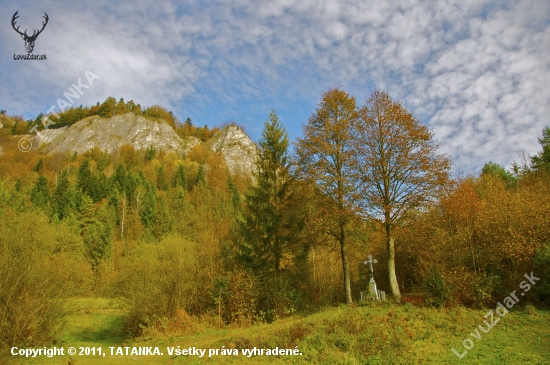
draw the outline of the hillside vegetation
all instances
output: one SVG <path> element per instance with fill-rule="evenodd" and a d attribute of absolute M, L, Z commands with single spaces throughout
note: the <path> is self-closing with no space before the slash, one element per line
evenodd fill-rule
<path fill-rule="evenodd" d="M 453 346 L 463 352 L 462 341 L 483 322 L 483 316 L 501 301 L 511 312 L 467 354 L 486 360 L 541 361 L 548 358 L 548 314 L 542 310 L 550 299 L 550 128 L 546 128 L 539 139 L 541 151 L 510 170 L 489 161 L 478 175 L 451 177 L 449 156 L 441 154 L 431 132 L 411 112 L 384 92 L 376 91 L 360 106 L 341 88 L 325 91 L 290 155 L 290 138 L 273 110 L 267 118 L 260 141 L 258 157 L 252 175 L 231 174 L 223 155 L 198 145 L 183 154 L 149 148 L 140 151 L 127 144 L 110 154 L 93 147 L 88 152 L 42 155 L 35 151 L 21 152 L 12 136 L 21 127 L 4 114 L 0 163 L 0 350 L 8 359 L 11 346 L 32 347 L 68 342 L 128 343 L 187 344 L 195 341 L 204 345 L 243 348 L 258 346 L 300 347 L 303 357 L 283 361 L 341 363 L 423 362 L 457 358 L 449 349 Z M 370 253 L 379 261 L 373 266 L 376 282 L 392 301 L 377 307 L 355 305 L 368 284 L 368 271 L 363 262 Z M 118 304 L 107 312 L 74 308 L 89 298 L 103 298 Z M 512 356 L 508 349 L 514 337 L 514 349 L 530 348 Z M 91 330 L 95 320 L 102 331 Z"/>

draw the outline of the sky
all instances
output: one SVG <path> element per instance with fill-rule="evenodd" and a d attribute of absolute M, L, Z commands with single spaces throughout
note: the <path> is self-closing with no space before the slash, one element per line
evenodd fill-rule
<path fill-rule="evenodd" d="M 190 117 L 195 125 L 217 126 L 227 122 L 235 122 L 243 126 L 252 139 L 258 140 L 270 111 L 274 108 L 293 140 L 302 136 L 302 128 L 319 103 L 322 93 L 332 87 L 340 87 L 355 97 L 361 106 L 375 89 L 384 89 L 428 126 L 441 146 L 440 151 L 452 157 L 454 173 L 476 173 L 490 160 L 508 167 L 514 161 L 521 162 L 521 155 L 533 155 L 541 149 L 538 140 L 544 127 L 550 125 L 550 0 L 510 1 L 506 0 L 410 1 L 291 0 L 173 1 L 12 1 L 0 0 L 0 108 L 29 120 L 57 105 L 57 101 L 79 80 L 87 86 L 86 70 L 98 76 L 75 103 L 89 106 L 110 96 L 131 100 L 144 106 L 159 105 L 173 111 L 180 120 Z M 33 54 L 48 56 L 46 61 L 14 60 L 14 55 L 26 54 L 24 42 L 11 26 L 11 19 L 17 10 L 20 29 L 40 29 L 46 12 L 49 18 L 47 26 L 37 38 Z"/>

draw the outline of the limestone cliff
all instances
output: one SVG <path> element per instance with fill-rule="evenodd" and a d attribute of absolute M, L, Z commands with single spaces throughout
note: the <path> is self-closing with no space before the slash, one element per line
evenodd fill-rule
<path fill-rule="evenodd" d="M 104 119 L 96 116 L 86 118 L 69 127 L 57 129 L 50 129 L 42 132 L 34 139 L 42 146 L 44 153 L 57 152 L 72 152 L 83 153 L 94 147 L 98 147 L 102 150 L 110 153 L 126 144 L 132 145 L 137 151 L 152 146 L 158 150 L 173 151 L 184 153 L 183 142 L 168 124 L 151 120 L 131 113 Z"/>
<path fill-rule="evenodd" d="M 247 135 L 238 127 L 234 125 L 230 125 L 216 133 L 211 139 L 206 142 L 204 147 L 208 148 L 212 151 L 221 153 L 224 158 L 229 170 L 233 174 L 237 174 L 250 175 L 255 167 L 255 163 L 258 151 L 257 147 Z"/>
<path fill-rule="evenodd" d="M 202 143 L 199 139 L 192 137 L 185 139 L 180 138 L 168 124 L 129 113 L 127 114 L 104 119 L 97 116 L 88 117 L 68 127 L 46 130 L 31 138 L 33 146 L 39 147 L 40 152 L 48 154 L 57 152 L 66 153 L 83 153 L 95 147 L 110 153 L 127 144 L 132 146 L 137 150 L 142 150 L 152 146 L 158 151 L 163 150 L 167 152 L 173 151 L 181 155 L 186 154 L 192 148 Z M 224 158 L 229 170 L 233 174 L 250 174 L 253 170 L 257 153 L 257 147 L 245 133 L 238 126 L 231 125 L 219 131 L 209 140 L 204 143 L 204 147 L 214 152 L 221 153 Z"/>

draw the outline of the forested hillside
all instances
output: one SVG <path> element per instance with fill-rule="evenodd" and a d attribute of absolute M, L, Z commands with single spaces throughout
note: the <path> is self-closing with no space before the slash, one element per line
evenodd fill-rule
<path fill-rule="evenodd" d="M 82 154 L 40 154 L 35 151 L 21 152 L 11 135 L 26 133 L 37 120 L 28 122 L 1 114 L 0 201 L 0 350 L 21 344 L 38 345 L 50 343 L 62 329 L 65 297 L 107 297 L 124 299 L 130 308 L 125 326 L 127 336 L 186 329 L 187 317 L 201 318 L 220 325 L 249 326 L 261 322 L 270 323 L 295 314 L 337 304 L 357 302 L 360 291 L 366 290 L 368 273 L 363 262 L 369 253 L 379 260 L 374 270 L 379 289 L 385 290 L 396 303 L 409 300 L 412 292 L 422 305 L 445 306 L 492 307 L 516 287 L 526 272 L 541 279 L 521 300 L 542 305 L 550 300 L 550 127 L 541 132 L 539 153 L 509 170 L 489 161 L 478 175 L 451 176 L 451 158 L 441 153 L 432 133 L 404 105 L 378 90 L 361 105 L 343 89 L 325 91 L 295 144 L 295 155 L 290 155 L 290 139 L 274 111 L 267 117 L 259 143 L 260 151 L 253 176 L 230 175 L 222 155 L 196 145 L 187 155 L 124 146 L 110 155 L 96 148 Z M 87 116 L 132 112 L 152 116 L 173 126 L 181 136 L 194 136 L 206 141 L 215 129 L 194 126 L 190 120 L 181 124 L 162 108 L 152 107 L 141 111 L 139 105 L 111 98 L 91 108 L 76 108 L 64 112 L 55 127 L 72 124 Z"/>

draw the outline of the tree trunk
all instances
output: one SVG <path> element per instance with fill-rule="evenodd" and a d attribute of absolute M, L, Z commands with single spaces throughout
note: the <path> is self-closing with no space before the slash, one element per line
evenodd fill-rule
<path fill-rule="evenodd" d="M 401 296 L 398 283 L 396 276 L 395 265 L 395 257 L 394 238 L 391 231 L 390 227 L 386 226 L 386 234 L 388 253 L 388 267 L 390 287 L 393 295 L 398 304 L 401 300 Z"/>
<path fill-rule="evenodd" d="M 340 227 L 340 238 L 341 252 L 343 268 L 344 282 L 345 285 L 346 299 L 347 304 L 352 304 L 353 300 L 352 299 L 350 279 L 349 270 L 349 266 L 345 249 L 345 232 L 342 224 Z"/>

